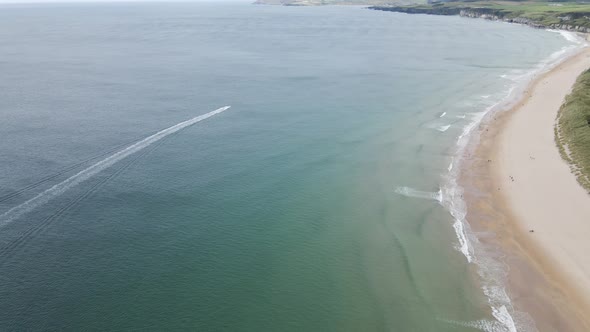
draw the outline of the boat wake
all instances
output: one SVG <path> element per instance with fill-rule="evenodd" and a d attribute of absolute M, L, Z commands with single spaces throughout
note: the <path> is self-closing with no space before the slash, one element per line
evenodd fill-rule
<path fill-rule="evenodd" d="M 129 156 L 138 152 L 168 136 L 190 126 L 229 109 L 231 106 L 225 106 L 210 112 L 179 123 L 156 133 L 141 140 L 101 160 L 59 183 L 40 193 L 23 203 L 12 208 L 0 215 L 0 227 L 9 223 L 38 207 L 45 204 L 54 198 L 62 194 L 69 189 L 89 179 L 97 174 Z"/>

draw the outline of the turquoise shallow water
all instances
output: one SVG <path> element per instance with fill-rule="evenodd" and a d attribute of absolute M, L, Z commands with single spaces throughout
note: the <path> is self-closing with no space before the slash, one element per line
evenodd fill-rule
<path fill-rule="evenodd" d="M 457 138 L 477 113 L 499 101 L 517 78 L 568 43 L 559 34 L 513 25 L 452 17 L 398 15 L 352 7 L 295 8 L 238 4 L 142 4 L 7 5 L 0 7 L 0 72 L 0 213 L 4 213 L 127 146 L 158 131 L 229 104 L 233 108 L 155 142 L 41 204 L 33 204 L 19 218 L 0 217 L 0 330 L 75 330 L 412 331 L 472 331 L 493 325 L 494 319 L 473 265 L 460 253 L 451 215 L 435 199 L 455 149 Z M 399 187 L 409 187 L 411 197 L 400 195 Z"/>

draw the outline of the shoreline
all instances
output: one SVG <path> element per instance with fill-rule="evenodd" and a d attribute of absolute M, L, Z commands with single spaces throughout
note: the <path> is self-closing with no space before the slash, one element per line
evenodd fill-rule
<path fill-rule="evenodd" d="M 578 76 L 590 66 L 590 47 L 585 47 L 544 73 L 540 74 L 529 83 L 512 107 L 491 113 L 480 123 L 477 142 L 471 142 L 471 152 L 465 156 L 459 181 L 464 189 L 469 225 L 485 250 L 498 248 L 509 271 L 505 281 L 515 312 L 523 314 L 513 318 L 520 325 L 534 325 L 540 330 L 552 330 L 569 331 L 590 330 L 590 319 L 583 314 L 590 312 L 590 260 L 584 261 L 583 256 L 590 248 L 590 241 L 585 241 L 583 235 L 590 235 L 590 223 L 586 226 L 579 220 L 590 220 L 590 197 L 577 182 L 568 165 L 562 160 L 554 140 L 554 127 L 558 110 Z M 572 196 L 578 205 L 571 206 Z M 527 315 L 534 321 L 527 323 Z"/>

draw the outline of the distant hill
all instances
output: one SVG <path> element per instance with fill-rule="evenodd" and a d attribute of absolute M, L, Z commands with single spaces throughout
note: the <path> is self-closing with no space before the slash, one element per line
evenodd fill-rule
<path fill-rule="evenodd" d="M 491 4 L 514 3 L 526 4 L 537 3 L 582 3 L 589 0 L 582 1 L 578 0 L 502 0 L 498 1 L 490 0 L 256 0 L 253 4 L 267 4 L 274 5 L 297 6 L 308 6 L 331 5 L 356 5 L 379 6 L 395 6 L 416 4 L 414 5 L 425 4 L 450 2 L 459 3 L 487 3 Z"/>
<path fill-rule="evenodd" d="M 426 3 L 426 0 L 257 0 L 253 3 L 256 4 L 285 5 L 288 6 L 308 6 L 331 5 L 382 5 L 396 5 L 415 4 Z"/>

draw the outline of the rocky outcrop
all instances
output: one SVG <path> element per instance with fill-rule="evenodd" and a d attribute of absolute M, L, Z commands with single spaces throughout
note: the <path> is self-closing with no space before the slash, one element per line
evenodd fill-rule
<path fill-rule="evenodd" d="M 578 25 L 572 25 L 567 22 L 572 20 L 572 15 L 567 15 L 563 17 L 557 17 L 560 21 L 560 23 L 552 23 L 548 24 L 532 20 L 528 18 L 517 16 L 513 18 L 499 10 L 492 10 L 488 8 L 480 8 L 478 9 L 464 9 L 460 10 L 459 15 L 461 16 L 473 18 L 480 18 L 489 20 L 502 21 L 512 23 L 524 24 L 536 28 L 545 28 L 558 29 L 581 32 L 585 33 L 590 32 L 590 28 Z M 590 20 L 588 20 L 589 24 Z"/>
<path fill-rule="evenodd" d="M 452 7 L 422 6 L 372 6 L 368 9 L 387 11 L 398 12 L 412 14 L 444 15 L 451 16 L 460 14 L 460 8 Z"/>

